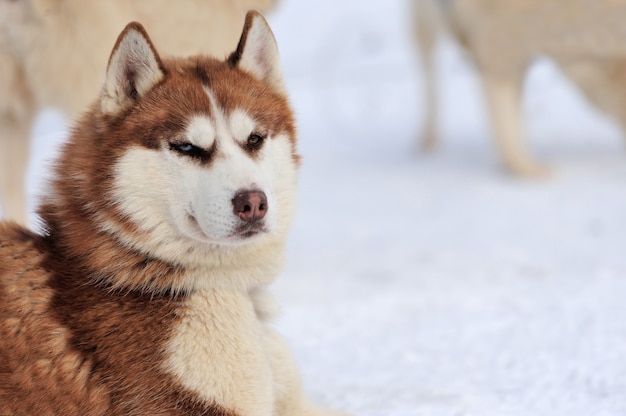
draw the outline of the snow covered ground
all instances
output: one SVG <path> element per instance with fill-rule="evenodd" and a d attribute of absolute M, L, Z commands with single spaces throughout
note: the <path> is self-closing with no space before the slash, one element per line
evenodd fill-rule
<path fill-rule="evenodd" d="M 363 416 L 385 415 L 402 416 L 621 416 L 626 414 L 626 158 L 622 134 L 612 123 L 593 111 L 549 62 L 540 62 L 529 75 L 525 107 L 529 128 L 529 144 L 536 155 L 556 168 L 554 177 L 545 181 L 518 180 L 501 173 L 489 135 L 481 97 L 474 71 L 453 46 L 446 43 L 439 56 L 443 100 L 441 148 L 433 154 L 416 153 L 416 137 L 422 124 L 422 83 L 411 46 L 408 1 L 358 0 L 304 2 L 285 0 L 269 19 L 279 43 L 288 87 L 299 121 L 302 165 L 298 216 L 291 236 L 287 268 L 274 287 L 284 311 L 277 325 L 288 338 L 303 372 L 306 389 L 317 402 Z M 49 143 L 60 123 L 48 113 L 37 126 L 35 140 Z M 42 174 L 39 163 L 49 152 L 36 153 L 29 181 L 35 190 Z"/>

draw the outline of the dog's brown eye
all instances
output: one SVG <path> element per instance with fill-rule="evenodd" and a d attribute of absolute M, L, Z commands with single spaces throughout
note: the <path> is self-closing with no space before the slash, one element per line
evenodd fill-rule
<path fill-rule="evenodd" d="M 254 133 L 250 135 L 247 142 L 249 146 L 257 146 L 261 144 L 265 138 L 260 135 Z"/>
<path fill-rule="evenodd" d="M 262 134 L 255 133 L 251 133 L 248 138 L 246 142 L 241 146 L 248 154 L 252 155 L 256 153 L 256 152 L 260 150 L 266 138 L 266 135 Z"/>

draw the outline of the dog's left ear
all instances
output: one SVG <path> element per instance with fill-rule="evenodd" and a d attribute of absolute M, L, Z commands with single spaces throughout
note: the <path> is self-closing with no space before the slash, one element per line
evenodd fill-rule
<path fill-rule="evenodd" d="M 111 54 L 107 68 L 105 81 L 100 100 L 102 114 L 115 115 L 131 106 L 134 102 L 143 96 L 165 77 L 162 63 L 147 33 L 141 24 L 136 22 L 130 22 L 119 36 Z"/>
<path fill-rule="evenodd" d="M 232 65 L 250 73 L 258 79 L 268 82 L 277 91 L 282 93 L 286 92 L 281 71 L 277 44 L 273 34 L 268 24 L 265 19 L 259 12 L 252 10 L 247 13 L 243 30 L 237 49 L 229 56 L 229 61 Z"/>

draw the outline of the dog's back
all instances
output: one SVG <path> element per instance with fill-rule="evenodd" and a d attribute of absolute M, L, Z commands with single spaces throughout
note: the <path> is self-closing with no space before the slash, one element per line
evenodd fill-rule
<path fill-rule="evenodd" d="M 461 44 L 468 49 L 479 65 L 486 70 L 495 70 L 498 64 L 505 65 L 519 65 L 538 56 L 545 56 L 561 61 L 581 59 L 591 60 L 600 59 L 610 59 L 626 56 L 626 33 L 622 29 L 624 19 L 626 15 L 626 0 L 600 0 L 596 1 L 574 0 L 534 0 L 528 1 L 508 0 L 456 0 L 445 6 L 439 8 Z"/>

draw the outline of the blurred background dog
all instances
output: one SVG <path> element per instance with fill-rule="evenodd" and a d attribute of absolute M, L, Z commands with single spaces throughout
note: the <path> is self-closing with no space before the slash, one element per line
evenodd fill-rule
<path fill-rule="evenodd" d="M 621 0 L 413 0 L 415 28 L 426 84 L 426 120 L 422 138 L 422 146 L 427 149 L 434 147 L 437 141 L 437 114 L 438 96 L 433 58 L 437 38 L 443 27 L 458 42 L 475 63 L 481 79 L 487 106 L 491 115 L 492 134 L 505 167 L 514 174 L 533 177 L 545 175 L 550 171 L 531 156 L 524 141 L 524 124 L 522 120 L 522 90 L 525 74 L 535 58 L 542 56 L 550 58 L 582 91 L 591 103 L 626 127 L 626 84 L 622 80 L 626 74 L 626 32 L 623 25 L 626 20 L 626 0 Z"/>
<path fill-rule="evenodd" d="M 246 12 L 250 9 L 269 10 L 278 0 L 182 0 L 175 3 L 167 0 L 101 1 L 67 0 L 0 1 L 0 112 L 0 198 L 3 216 L 24 223 L 26 219 L 26 200 L 24 188 L 24 177 L 29 155 L 29 140 L 31 125 L 40 110 L 47 107 L 59 108 L 68 119 L 73 119 L 89 102 L 101 86 L 107 57 L 116 36 L 130 20 L 141 21 L 164 53 L 177 55 L 208 54 L 220 57 L 235 49 Z"/>

